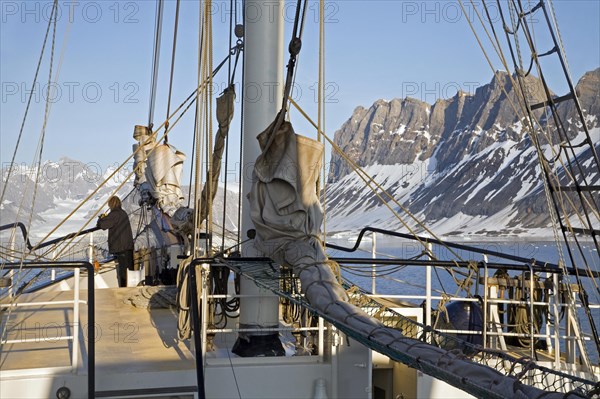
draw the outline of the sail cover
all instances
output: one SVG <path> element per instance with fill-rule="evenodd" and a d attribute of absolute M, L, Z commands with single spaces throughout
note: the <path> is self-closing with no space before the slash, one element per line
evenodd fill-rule
<path fill-rule="evenodd" d="M 133 145 L 135 178 L 134 185 L 138 187 L 143 196 L 147 194 L 154 198 L 162 211 L 172 217 L 175 212 L 181 205 L 184 199 L 180 184 L 183 168 L 183 163 L 186 159 L 185 154 L 167 143 L 157 144 L 156 139 L 156 132 L 152 133 L 148 127 L 136 125 L 133 136 L 137 143 Z"/>
<path fill-rule="evenodd" d="M 323 213 L 316 189 L 316 182 L 319 172 L 324 148 L 322 144 L 306 137 L 295 134 L 292 125 L 288 122 L 283 122 L 279 128 L 274 130 L 276 121 L 257 137 L 262 153 L 255 163 L 253 185 L 249 195 L 251 217 L 256 229 L 255 247 L 279 263 L 291 265 L 300 279 L 306 297 L 313 306 L 318 307 L 341 301 L 348 305 L 346 293 L 338 283 L 333 271 L 327 264 L 327 257 L 318 238 L 323 217 Z"/>

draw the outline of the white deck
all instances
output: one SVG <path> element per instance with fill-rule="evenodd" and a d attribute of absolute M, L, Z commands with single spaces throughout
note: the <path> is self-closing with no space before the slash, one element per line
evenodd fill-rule
<path fill-rule="evenodd" d="M 195 359 L 187 346 L 177 340 L 176 314 L 170 309 L 139 309 L 125 303 L 125 299 L 138 288 L 96 289 L 95 329 L 96 333 L 96 391 L 114 391 L 178 386 L 183 387 L 196 386 Z M 80 307 L 80 345 L 78 366 L 76 370 L 71 370 L 72 341 L 66 339 L 74 331 L 73 308 L 71 304 L 20 306 L 12 309 L 8 318 L 8 310 L 2 312 L 2 330 L 8 326 L 7 340 L 18 342 L 3 344 L 0 361 L 1 397 L 14 397 L 13 384 L 17 384 L 22 391 L 24 380 L 43 378 L 47 380 L 44 389 L 49 389 L 44 397 L 55 397 L 56 388 L 66 385 L 74 392 L 87 392 L 87 305 L 82 303 Z M 19 303 L 68 301 L 73 299 L 73 291 L 57 291 L 21 295 Z M 81 290 L 81 301 L 87 301 L 87 291 Z M 175 386 L 167 374 L 177 374 Z M 153 377 L 153 373 L 160 373 L 160 378 Z M 32 397 L 25 391 L 22 397 Z M 31 394 L 39 392 L 36 388 Z"/>
<path fill-rule="evenodd" d="M 177 340 L 177 315 L 174 310 L 162 308 L 139 309 L 125 301 L 137 292 L 138 288 L 96 289 L 96 359 L 95 363 L 96 385 L 96 397 L 119 397 L 188 398 L 193 397 L 197 382 L 194 356 L 188 345 Z M 71 390 L 71 398 L 87 398 L 87 304 L 80 303 L 80 346 L 77 369 L 71 368 L 72 341 L 66 339 L 73 331 L 73 304 L 64 304 L 20 306 L 2 312 L 2 330 L 8 328 L 6 339 L 18 342 L 3 344 L 0 354 L 0 398 L 29 398 L 56 397 L 56 390 L 65 385 Z M 225 349 L 206 354 L 205 387 L 207 398 L 237 398 L 239 389 L 243 398 L 312 397 L 315 381 L 325 377 L 330 395 L 339 373 L 332 363 L 318 356 L 302 357 L 288 356 L 279 358 L 240 358 Z M 73 301 L 73 291 L 56 291 L 21 295 L 18 303 L 31 305 L 36 302 Z M 228 347 L 235 338 L 227 334 L 215 339 L 215 345 Z M 81 290 L 81 302 L 87 301 L 87 291 Z M 362 392 L 356 392 L 356 397 L 365 397 L 364 386 Z"/>

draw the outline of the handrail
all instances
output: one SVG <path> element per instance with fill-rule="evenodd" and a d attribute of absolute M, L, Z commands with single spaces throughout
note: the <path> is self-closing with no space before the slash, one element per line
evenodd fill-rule
<path fill-rule="evenodd" d="M 14 222 L 16 223 L 12 223 L 0 226 L 0 231 L 6 230 L 14 228 L 20 228 L 21 231 L 25 242 L 28 249 L 31 250 L 33 247 L 30 242 L 28 235 L 27 230 L 25 226 L 22 222 Z"/>
<path fill-rule="evenodd" d="M 361 230 L 353 247 L 349 248 L 330 243 L 325 243 L 326 247 L 348 252 L 355 252 L 359 247 L 365 233 L 369 232 L 373 232 L 406 239 L 447 246 L 453 248 L 478 253 L 527 264 L 530 263 L 535 264 L 536 262 L 535 258 L 530 259 L 503 253 L 479 248 L 457 243 L 435 239 L 428 237 L 418 236 L 411 234 L 402 233 L 368 226 Z M 558 265 L 547 262 L 543 262 L 544 265 L 551 268 L 559 268 Z"/>
<path fill-rule="evenodd" d="M 3 267 L 10 270 L 21 269 L 49 269 L 58 267 L 63 268 L 86 269 L 88 273 L 88 325 L 93 327 L 88 329 L 87 339 L 88 365 L 88 398 L 95 398 L 95 306 L 95 301 L 94 280 L 92 277 L 94 273 L 94 267 L 90 262 L 78 261 L 68 261 L 66 262 L 36 262 L 14 263 L 6 263 Z M 78 330 L 73 333 L 78 334 Z"/>
<path fill-rule="evenodd" d="M 44 242 L 36 244 L 38 245 L 33 246 L 29 239 L 29 235 L 25 226 L 22 222 L 16 222 L 0 226 L 0 231 L 6 230 L 14 228 L 19 228 L 21 231 L 28 250 L 37 249 L 52 245 L 59 242 L 76 237 L 90 233 L 94 232 L 100 229 L 99 227 L 94 227 L 87 229 L 79 231 L 81 232 L 70 233 L 64 236 Z"/>
<path fill-rule="evenodd" d="M 76 237 L 88 234 L 96 231 L 101 229 L 98 227 L 95 227 L 87 229 L 79 231 L 81 232 L 70 233 L 64 236 L 54 239 L 41 243 L 37 244 L 34 248 L 38 249 L 41 248 L 52 245 L 56 243 Z"/>
<path fill-rule="evenodd" d="M 32 293 L 49 287 L 74 277 L 74 272 L 70 272 L 61 275 L 53 280 L 46 281 L 35 286 L 30 288 L 26 288 L 21 291 L 24 294 Z"/>
<path fill-rule="evenodd" d="M 341 264 L 378 264 L 387 265 L 410 266 L 436 266 L 449 268 L 456 267 L 465 267 L 469 265 L 474 265 L 478 268 L 484 268 L 484 262 L 479 262 L 475 263 L 466 261 L 421 260 L 417 259 L 360 258 L 331 257 L 330 259 Z M 529 263 L 523 264 L 515 264 L 487 262 L 489 268 L 508 270 L 529 271 L 532 267 L 535 272 L 542 272 L 560 274 L 563 270 L 546 264 L 542 265 L 532 265 L 529 268 Z M 578 268 L 569 267 L 565 269 L 571 274 L 578 272 L 583 277 L 600 278 L 600 272 L 586 270 Z M 235 261 L 241 258 L 230 258 Z"/>

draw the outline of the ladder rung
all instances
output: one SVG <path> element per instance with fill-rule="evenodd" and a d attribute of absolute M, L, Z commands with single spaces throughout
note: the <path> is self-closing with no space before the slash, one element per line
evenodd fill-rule
<path fill-rule="evenodd" d="M 572 99 L 573 97 L 572 93 L 570 93 L 563 96 L 553 98 L 552 101 L 555 104 L 557 104 L 564 101 Z M 545 101 L 535 104 L 531 105 L 530 108 L 531 110 L 535 110 L 537 109 L 546 107 L 550 105 L 550 101 Z"/>
<path fill-rule="evenodd" d="M 538 58 L 544 57 L 552 54 L 558 51 L 558 49 L 555 45 L 555 47 L 548 51 L 544 53 L 540 54 L 538 54 Z"/>
<path fill-rule="evenodd" d="M 578 187 L 574 186 L 563 186 L 559 187 L 560 191 L 581 191 L 585 192 L 600 191 L 600 186 L 596 185 L 591 185 L 593 186 L 582 186 Z"/>

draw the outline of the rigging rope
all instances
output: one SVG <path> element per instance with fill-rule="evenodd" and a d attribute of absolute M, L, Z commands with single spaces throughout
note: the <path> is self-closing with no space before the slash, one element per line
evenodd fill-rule
<path fill-rule="evenodd" d="M 224 176 L 223 202 L 222 223 L 222 240 L 220 250 L 221 252 L 225 247 L 225 226 L 227 203 L 227 191 L 228 175 L 227 170 Z M 235 11 L 233 5 L 234 0 L 230 0 L 229 25 L 229 48 L 231 48 L 233 44 L 233 31 L 234 13 Z M 227 169 L 228 164 L 229 150 L 229 135 L 227 135 L 225 139 L 225 164 Z M 231 64 L 231 58 L 229 58 L 228 65 L 228 83 L 230 87 L 233 85 L 232 77 Z"/>
<path fill-rule="evenodd" d="M 161 124 L 151 135 L 155 135 L 163 128 L 166 123 L 181 111 L 178 117 L 164 134 L 158 138 L 154 145 L 149 151 L 148 155 L 153 152 L 160 142 L 166 135 L 170 133 L 190 107 L 195 103 L 197 98 L 207 85 L 206 79 L 186 98 L 170 116 L 170 117 Z M 98 191 L 120 171 L 125 167 L 128 163 L 142 148 L 141 146 L 130 155 L 109 175 L 85 198 L 60 222 L 39 242 L 44 242 L 53 234 L 69 219 L 88 201 L 95 196 Z M 138 170 L 142 163 L 139 163 L 137 167 L 132 170 L 123 180 L 123 181 L 117 188 L 113 190 L 113 195 L 121 189 Z M 100 207 L 89 219 L 89 220 L 77 233 L 81 232 L 100 212 L 106 206 L 107 202 L 104 202 Z M 227 60 L 225 59 L 215 70 L 213 74 L 217 73 Z M 33 252 L 38 248 L 34 246 L 31 251 Z M 182 110 L 185 105 L 186 107 Z"/>
<path fill-rule="evenodd" d="M 318 72 L 318 107 L 317 130 L 317 140 L 322 143 L 323 147 L 322 172 L 322 177 L 317 179 L 317 195 L 321 197 L 322 206 L 324 210 L 323 215 L 323 235 L 322 241 L 325 242 L 327 235 L 327 179 L 326 172 L 327 168 L 326 155 L 326 142 L 320 132 L 326 131 L 325 124 L 325 100 L 324 96 L 325 80 L 325 31 L 324 27 L 325 13 L 325 0 L 319 0 L 319 49 Z M 324 187 L 321 189 L 321 182 Z"/>
<path fill-rule="evenodd" d="M 199 194 L 199 185 L 201 184 L 202 168 L 204 137 L 201 133 L 202 117 L 202 112 L 201 101 L 196 101 L 196 120 L 194 128 L 195 140 L 196 145 L 194 157 L 194 209 L 197 209 L 194 213 L 194 236 L 192 237 L 193 249 L 193 257 L 196 258 L 205 254 L 200 254 L 198 246 L 198 239 L 200 234 L 199 217 L 199 209 L 202 205 L 202 198 Z M 204 39 L 205 31 L 204 14 L 202 5 L 199 6 L 199 21 L 198 56 L 198 82 L 203 81 L 203 69 Z"/>
<path fill-rule="evenodd" d="M 292 32 L 292 37 L 288 46 L 289 55 L 283 95 L 281 109 L 276 118 L 276 122 L 273 126 L 273 131 L 277 131 L 285 119 L 288 108 L 288 101 L 291 101 L 290 95 L 293 82 L 295 78 L 295 68 L 298 56 L 302 46 L 301 38 L 304 21 L 307 0 L 297 0 L 296 10 Z M 302 15 L 302 21 L 300 20 Z"/>
<path fill-rule="evenodd" d="M 527 99 L 527 93 L 524 88 L 523 78 L 522 74 L 517 74 L 517 80 L 519 84 L 521 95 L 525 103 L 525 107 L 528 117 L 528 121 L 531 133 L 530 136 L 537 150 L 538 156 L 541 162 L 542 168 L 546 179 L 550 185 L 546 185 L 546 180 L 544 183 L 544 187 L 549 189 L 550 193 L 555 192 L 554 187 L 552 184 L 552 176 L 550 171 L 540 155 L 543 151 L 537 140 L 534 125 L 534 117 Z M 535 58 L 536 62 L 536 66 L 546 95 L 549 101 L 555 121 L 556 126 L 560 135 L 560 130 L 562 125 L 558 119 L 557 121 L 556 110 L 543 75 L 537 58 Z M 519 22 L 522 24 L 524 33 L 533 54 L 535 54 L 535 50 L 528 27 L 527 21 L 520 16 Z M 515 69 L 519 69 L 510 39 L 511 33 L 509 29 L 505 28 L 505 33 L 508 44 Z M 589 309 L 585 309 L 590 320 L 592 333 L 594 334 L 595 341 L 600 345 L 592 317 Z M 574 259 L 568 242 L 565 229 L 562 229 L 564 238 L 567 243 L 567 250 L 572 260 Z M 503 25 L 506 27 L 503 11 L 499 0 L 497 0 L 497 3 L 502 21 Z M 559 215 L 559 205 L 553 199 L 552 203 L 555 209 L 556 214 Z M 576 273 L 576 277 L 581 290 L 583 291 L 583 287 L 578 273 Z M 582 347 L 583 355 L 587 357 L 587 354 L 584 347 Z M 558 220 L 562 227 L 562 221 L 560 218 Z M 569 166 L 571 161 L 568 158 Z M 522 11 L 520 15 L 525 15 Z M 578 245 L 577 238 L 574 237 Z M 581 122 L 585 125 L 585 121 Z M 563 207 L 563 211 L 565 211 L 564 206 Z M 568 197 L 567 200 L 571 201 Z M 564 214 L 568 216 L 568 213 Z M 551 195 L 550 197 L 554 199 Z M 567 223 L 569 223 L 567 218 Z"/>
<path fill-rule="evenodd" d="M 548 179 L 542 179 L 550 216 L 552 223 L 555 242 L 560 242 L 558 235 L 558 210 L 554 210 Z M 483 3 L 486 13 L 487 18 L 493 32 L 499 50 L 498 54 L 506 70 L 510 69 L 503 54 L 499 40 L 496 34 L 495 28 L 485 0 Z M 544 161 L 548 163 L 553 163 L 553 161 L 548 161 L 543 153 L 534 133 L 530 135 L 537 151 L 539 161 L 542 168 L 546 168 Z M 560 148 L 557 154 L 552 146 L 550 148 L 555 155 L 555 160 L 558 160 L 569 178 L 574 179 L 560 157 Z M 471 3 L 494 48 L 497 49 L 485 27 L 482 19 L 474 5 L 473 0 L 471 0 Z M 562 265 L 565 266 L 562 246 L 558 245 L 559 257 Z M 578 217 L 582 220 L 578 212 L 577 208 L 568 196 L 567 200 L 576 213 Z M 548 143 L 553 142 L 548 132 L 542 130 L 542 135 L 547 139 Z M 531 116 L 537 125 L 540 126 L 540 122 L 535 117 L 532 113 Z M 513 87 L 518 87 L 511 75 L 510 77 Z M 471 24 L 472 32 L 478 37 Z M 527 13 L 532 19 L 534 14 Z M 481 48 L 485 56 L 485 50 L 482 46 Z M 496 69 L 490 64 L 493 72 Z M 563 212 L 568 213 L 563 208 Z M 532 55 L 532 62 L 534 58 Z M 467 16 L 467 20 L 470 22 Z M 596 286 L 597 284 L 594 280 Z"/>
<path fill-rule="evenodd" d="M 50 92 L 52 85 L 52 75 L 54 60 L 54 54 L 56 38 L 57 14 L 58 0 L 54 0 L 50 20 L 52 24 L 52 38 L 50 55 L 48 79 L 44 117 L 40 137 L 36 151 L 37 155 L 37 169 L 34 182 L 32 203 L 27 224 L 27 230 L 30 230 L 36 201 L 38 185 L 41 174 L 43 152 L 44 146 L 44 142 L 49 114 L 50 105 L 51 101 Z M 20 284 L 23 274 L 21 273 L 25 259 L 25 254 L 20 256 L 19 262 L 20 264 L 16 285 Z M 10 320 L 12 309 L 17 296 L 13 296 L 10 302 L 10 306 L 5 320 Z M 0 334 L 0 350 L 2 349 L 4 340 L 4 333 L 9 329 L 4 329 Z M 25 196 L 23 195 L 17 216 L 20 214 Z M 4 266 L 4 262 L 2 262 L 2 269 Z M 15 229 L 12 230 L 14 235 Z M 45 38 L 44 43 L 47 42 Z M 34 156 L 34 163 L 36 161 Z"/>
<path fill-rule="evenodd" d="M 244 101 L 241 101 L 240 114 L 240 132 L 238 165 L 240 165 L 238 180 L 238 203 L 237 228 L 237 238 L 238 248 L 240 248 L 242 244 L 241 233 L 241 214 L 240 210 L 242 209 L 242 188 L 243 174 L 242 170 L 244 145 L 243 147 L 244 137 L 243 131 L 244 111 Z M 242 61 L 241 95 L 242 100 L 245 98 L 245 51 Z M 242 7 L 242 26 L 241 33 L 245 28 L 245 7 Z M 237 12 L 236 14 L 236 23 L 237 21 Z M 237 7 L 237 0 L 236 5 Z"/>
<path fill-rule="evenodd" d="M 212 79 L 213 57 L 213 53 L 212 0 L 206 0 L 205 2 L 207 9 L 207 27 L 208 33 L 207 40 L 208 56 L 205 67 L 206 73 L 210 74 L 210 79 L 208 85 L 208 90 L 205 91 L 206 101 L 206 124 L 207 146 L 206 146 L 208 166 L 208 172 L 214 175 L 214 171 L 213 159 L 210 155 L 210 151 L 214 147 L 213 142 L 213 83 Z M 207 203 L 208 214 L 207 223 L 207 231 L 209 234 L 209 253 L 212 253 L 213 212 L 213 205 L 214 193 L 217 189 L 213 185 L 213 175 L 210 180 L 206 182 L 209 188 L 209 200 Z"/>
<path fill-rule="evenodd" d="M 338 152 L 357 174 L 366 185 L 403 225 L 411 233 L 416 237 L 418 242 L 423 246 L 430 258 L 436 260 L 436 256 L 430 251 L 426 244 L 417 236 L 413 230 L 391 206 L 388 201 L 384 200 L 383 195 L 387 196 L 391 201 L 401 209 L 419 225 L 435 238 L 437 239 L 437 236 L 392 196 L 378 183 L 353 161 L 323 132 L 320 134 L 327 140 L 334 150 Z M 469 297 L 472 296 L 470 289 L 470 280 L 476 275 L 477 271 L 470 263 L 466 273 L 456 271 L 451 268 L 444 268 L 450 275 L 458 288 L 454 295 L 457 297 L 460 291 L 464 291 Z M 289 101 L 306 119 L 310 123 L 317 129 L 317 125 L 291 97 Z M 445 296 L 445 299 L 439 302 L 438 307 L 443 309 L 450 296 Z M 463 260 L 451 247 L 446 247 L 458 260 Z M 463 274 L 466 278 L 463 282 L 456 278 L 455 273 Z M 445 289 L 437 272 L 437 268 L 434 268 L 437 277 L 441 284 L 443 289 Z M 453 260 L 458 268 L 460 266 Z M 438 316 L 443 312 L 438 312 Z"/>
<path fill-rule="evenodd" d="M 155 35 L 153 57 L 153 62 L 151 78 L 150 103 L 149 106 L 148 126 L 151 131 L 152 130 L 156 97 L 159 66 L 162 29 L 162 24 L 164 4 L 164 0 L 158 0 L 156 4 Z"/>
<path fill-rule="evenodd" d="M 287 74 L 281 110 L 274 125 L 273 130 L 277 130 L 285 117 L 288 102 L 294 105 L 300 112 L 332 146 L 351 166 L 358 175 L 377 196 L 382 202 L 411 233 L 413 232 L 409 226 L 391 206 L 384 200 L 376 189 L 371 186 L 371 183 L 407 214 L 418 224 L 434 237 L 436 235 L 431 231 L 385 190 L 348 157 L 343 152 L 339 147 L 335 145 L 331 139 L 327 137 L 319 127 L 299 106 L 290 96 L 291 87 L 294 76 L 296 60 L 302 45 L 300 37 L 302 33 L 306 8 L 306 0 L 304 2 L 304 7 L 302 8 L 302 0 L 298 0 L 292 33 L 292 38 L 289 45 L 290 58 L 287 67 Z M 455 278 L 453 269 L 446 269 L 451 275 L 459 287 L 463 285 Z M 467 277 L 470 279 L 473 275 L 475 271 L 470 269 Z M 451 248 L 447 249 L 457 257 L 462 260 Z M 435 260 L 435 255 L 431 252 L 431 257 Z M 302 19 L 300 22 L 300 16 L 302 13 Z M 470 291 L 466 292 L 470 295 Z"/>
<path fill-rule="evenodd" d="M 167 107 L 166 117 L 168 118 L 170 112 L 172 93 L 174 73 L 175 62 L 177 39 L 178 28 L 179 22 L 180 0 L 177 0 L 176 5 L 176 9 L 174 27 L 173 40 L 172 51 L 171 64 L 169 84 L 168 98 Z M 167 144 L 168 142 L 168 136 L 165 136 L 164 143 Z M 165 125 L 165 130 L 168 130 L 168 121 Z"/>
<path fill-rule="evenodd" d="M 536 65 L 545 90 L 546 95 L 558 133 L 569 144 L 568 147 L 571 151 L 572 157 L 585 185 L 587 185 L 586 176 L 574 151 L 574 146 L 572 145 L 563 123 L 552 100 L 539 64 L 536 59 Z M 567 159 L 567 165 L 570 172 L 569 176 L 572 180 L 574 184 L 583 208 L 584 217 L 581 216 L 578 209 L 569 197 L 565 197 L 583 225 L 592 226 L 591 221 L 587 212 L 586 205 L 591 206 L 593 213 L 600 217 L 597 207 L 594 209 L 595 204 L 588 202 L 586 197 L 582 195 L 579 183 L 574 177 L 576 173 L 573 169 L 571 158 L 566 153 Z M 533 42 L 528 24 L 524 23 L 524 27 L 525 35 L 532 52 L 535 52 Z M 556 187 L 551 186 L 553 191 L 561 195 L 561 188 L 559 178 L 554 174 L 556 181 Z M 580 253 L 583 255 L 577 236 L 573 233 L 573 238 L 576 243 Z M 561 202 L 561 206 L 564 215 L 569 215 L 568 211 Z M 581 119 L 582 125 L 587 131 L 585 119 Z M 567 218 L 565 221 L 571 231 L 570 221 Z M 593 234 L 592 235 L 598 249 L 597 243 Z M 587 266 L 587 262 L 584 255 L 583 259 Z M 552 29 L 549 20 L 548 27 Z M 544 8 L 542 2 L 540 2 L 541 7 Z M 559 45 L 555 41 L 555 47 Z M 567 236 L 563 233 L 566 241 Z M 576 97 L 574 93 L 571 94 Z M 572 260 L 574 260 L 570 254 Z"/>
<path fill-rule="evenodd" d="M 230 7 L 231 11 L 230 16 L 230 21 L 229 44 L 231 49 L 236 49 L 235 55 L 236 55 L 235 61 L 233 67 L 233 71 L 231 68 L 231 57 L 229 57 L 228 76 L 228 85 L 233 91 L 235 88 L 235 75 L 240 55 L 243 50 L 243 25 L 237 25 L 237 1 L 230 0 Z M 225 231 L 224 233 L 227 208 L 227 199 L 228 177 L 228 173 L 224 173 L 224 180 L 223 213 L 222 218 L 223 228 L 222 235 L 223 239 L 221 245 L 221 251 L 223 251 L 225 247 Z M 226 168 L 229 164 L 229 135 L 227 135 L 225 139 L 225 162 Z M 235 47 L 233 47 L 233 33 L 237 38 Z M 233 54 L 230 50 L 230 55 L 234 55 Z M 234 25 L 234 18 L 235 20 L 235 28 Z"/>
<path fill-rule="evenodd" d="M 3 204 L 6 191 L 13 169 L 14 162 L 19 148 L 24 129 L 32 99 L 35 92 L 34 88 L 36 84 L 46 46 L 47 41 L 51 27 L 53 23 L 53 16 L 56 11 L 53 5 L 49 19 L 40 54 L 32 83 L 32 89 L 29 93 L 29 95 L 19 131 L 16 143 L 9 166 L 0 198 L 0 204 Z"/>
<path fill-rule="evenodd" d="M 525 119 L 526 125 L 531 132 L 530 136 L 535 145 L 542 168 L 547 171 L 543 161 L 545 157 L 541 148 L 537 142 L 535 132 L 533 125 L 530 121 L 533 120 L 539 127 L 540 124 L 532 113 L 529 113 L 529 119 Z M 462 0 L 459 0 L 459 3 L 475 37 L 476 38 L 483 53 L 492 71 L 496 74 L 496 70 L 491 62 L 486 52 L 462 3 Z M 498 54 L 507 72 L 510 69 L 502 52 L 500 43 L 496 34 L 495 29 L 490 16 L 487 5 L 484 0 L 483 4 L 485 8 L 487 17 L 492 29 L 495 38 L 498 45 Z M 547 180 L 543 179 L 544 188 L 545 190 L 552 219 L 554 217 L 552 210 L 552 202 L 550 199 L 549 188 Z M 572 178 L 571 174 L 556 153 L 554 147 L 551 146 L 550 148 L 562 165 L 567 175 Z M 514 88 L 520 87 L 514 80 L 511 74 L 507 75 L 511 81 Z M 548 134 L 542 130 L 542 133 L 547 139 L 550 144 L 552 141 Z M 483 22 L 478 12 L 476 6 L 474 8 L 483 26 Z M 520 103 L 521 109 L 527 111 L 527 106 Z M 567 197 L 567 201 L 572 205 L 573 209 L 576 209 L 569 197 Z M 503 86 L 502 89 L 509 100 L 511 99 Z M 487 30 L 484 25 L 484 28 L 489 39 L 492 40 Z M 517 115 L 518 113 L 511 101 L 510 102 Z M 496 47 L 492 41 L 492 46 L 496 49 Z M 563 248 L 558 248 L 561 253 Z M 524 94 L 524 89 L 520 91 Z M 521 121 L 525 117 L 520 117 Z M 521 96 L 516 98 L 520 100 Z M 471 0 L 471 4 L 473 4 L 473 0 Z M 558 216 L 558 208 L 556 211 Z"/>
<path fill-rule="evenodd" d="M 4 200 L 4 196 L 9 185 L 9 181 L 14 167 L 14 163 L 22 136 L 29 109 L 34 92 L 35 84 L 36 84 L 46 46 L 47 41 L 51 27 L 54 26 L 52 41 L 54 43 L 56 30 L 55 17 L 57 5 L 57 1 L 55 1 L 52 8 L 41 51 L 38 61 L 30 94 L 22 121 L 18 137 L 9 167 L 7 172 L 7 176 L 0 197 L 0 204 L 2 204 Z M 29 188 L 29 179 L 23 192 L 17 213 L 15 223 L 15 228 L 11 231 L 10 242 L 14 242 L 16 235 L 16 229 L 18 220 L 23 208 L 26 196 L 25 194 Z M 0 267 L 0 271 L 4 268 L 4 259 Z M 30 218 L 34 210 L 32 205 L 29 218 Z M 54 44 L 52 46 L 52 52 L 54 48 Z M 21 259 L 25 259 L 22 256 Z"/>
<path fill-rule="evenodd" d="M 52 74 L 54 62 L 55 39 L 56 33 L 57 14 L 55 11 L 53 21 L 53 33 L 50 56 L 48 80 L 47 88 L 45 109 L 43 123 L 37 150 L 38 150 L 37 161 L 37 169 L 35 179 L 33 183 L 33 195 L 31 209 L 27 223 L 27 230 L 30 231 L 33 218 L 34 211 L 42 168 L 42 162 L 45 139 L 46 129 L 48 121 L 51 101 L 50 92 L 52 85 Z M 21 262 L 22 264 L 25 258 L 21 258 Z M 55 8 L 57 3 L 55 2 Z"/>
<path fill-rule="evenodd" d="M 578 271 L 575 274 L 579 286 L 580 294 L 580 298 L 589 321 L 591 331 L 598 351 L 600 352 L 600 340 L 594 318 L 587 303 L 587 294 Z M 541 67 L 536 59 L 536 65 L 546 93 L 559 135 L 562 133 L 564 138 L 571 146 L 571 142 L 567 132 L 557 112 L 555 104 L 551 99 L 550 93 L 541 70 Z M 592 229 L 592 223 L 586 208 L 586 202 L 579 187 L 579 184 L 575 178 L 576 173 L 573 169 L 572 161 L 571 157 L 567 156 L 567 163 L 573 176 L 573 183 L 577 187 L 577 191 L 583 210 L 584 215 L 588 226 Z M 561 201 L 561 207 L 566 220 L 565 221 L 572 233 L 571 236 L 575 243 L 578 251 L 582 256 L 582 260 L 591 276 L 591 269 L 577 236 L 570 225 L 569 214 L 565 208 Z M 573 160 L 582 178 L 584 185 L 588 185 L 586 176 L 577 156 L 572 147 L 571 149 Z M 571 261 L 576 265 L 576 260 L 574 256 L 565 230 L 563 235 Z M 578 100 L 576 94 L 566 70 L 564 69 L 566 78 L 572 93 L 576 106 L 579 110 Z M 525 31 L 525 36 L 533 52 L 533 44 L 527 23 L 524 23 Z M 586 122 L 580 112 L 581 122 L 587 138 L 589 139 Z M 586 363 L 589 364 L 589 357 L 584 344 L 581 348 L 582 354 L 586 359 Z M 549 21 L 547 20 L 549 28 L 556 47 L 557 45 L 556 40 Z M 600 250 L 596 236 L 592 234 L 597 250 Z M 561 190 L 557 175 L 558 194 Z M 579 217 L 578 207 L 573 206 L 573 211 L 574 209 Z M 543 0 L 540 2 L 542 10 L 545 10 Z M 564 64 L 561 53 L 559 58 L 564 68 Z M 553 192 L 557 192 L 556 188 L 551 186 Z M 591 144 L 592 156 L 595 152 Z M 522 12 L 521 2 L 519 0 L 519 4 Z M 565 197 L 561 195 L 561 200 Z M 596 285 L 599 294 L 598 285 Z M 558 220 L 562 223 L 561 219 Z"/>

